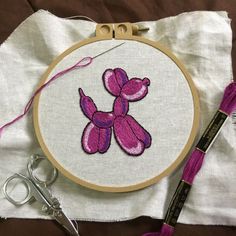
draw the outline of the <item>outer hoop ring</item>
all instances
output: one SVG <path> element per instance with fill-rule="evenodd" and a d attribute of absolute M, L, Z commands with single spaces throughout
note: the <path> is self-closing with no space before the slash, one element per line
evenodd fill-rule
<path fill-rule="evenodd" d="M 174 55 L 173 53 L 158 43 L 138 36 L 134 36 L 131 34 L 124 37 L 117 37 L 116 40 L 122 39 L 123 40 L 134 40 L 139 42 L 144 43 L 160 51 L 170 58 L 179 68 L 182 72 L 189 85 L 192 94 L 194 106 L 194 116 L 193 123 L 190 136 L 189 137 L 179 156 L 176 159 L 169 167 L 160 174 L 146 181 L 133 185 L 120 187 L 102 186 L 97 185 L 86 181 L 79 178 L 68 171 L 61 165 L 57 161 L 50 152 L 45 143 L 42 136 L 39 125 L 39 117 L 38 110 L 40 98 L 40 93 L 35 97 L 33 113 L 33 119 L 36 136 L 43 151 L 52 164 L 65 176 L 74 182 L 88 188 L 104 192 L 128 192 L 144 188 L 158 182 L 164 177 L 168 175 L 176 169 L 186 156 L 190 150 L 192 146 L 198 131 L 200 115 L 200 106 L 197 91 L 191 78 L 184 66 Z M 49 74 L 60 61 L 69 54 L 75 50 L 85 45 L 98 41 L 110 39 L 108 37 L 99 35 L 98 36 L 88 39 L 82 41 L 76 44 L 65 51 L 54 60 L 50 65 L 47 70 L 44 74 L 38 86 L 43 85 L 48 78 Z"/>

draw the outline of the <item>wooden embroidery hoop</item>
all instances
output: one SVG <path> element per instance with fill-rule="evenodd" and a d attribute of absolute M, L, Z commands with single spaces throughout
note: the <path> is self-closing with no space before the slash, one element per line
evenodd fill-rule
<path fill-rule="evenodd" d="M 50 73 L 58 63 L 64 59 L 68 55 L 79 48 L 85 45 L 99 41 L 112 39 L 121 40 L 132 40 L 140 42 L 148 45 L 160 51 L 169 57 L 179 68 L 183 74 L 188 83 L 192 95 L 194 107 L 194 117 L 193 119 L 191 133 L 187 141 L 180 154 L 172 164 L 160 174 L 150 179 L 137 184 L 126 186 L 117 187 L 109 186 L 103 186 L 99 185 L 86 181 L 82 179 L 70 172 L 65 169 L 56 159 L 52 154 L 48 148 L 45 142 L 41 133 L 39 122 L 39 110 L 40 94 L 37 95 L 34 102 L 33 119 L 35 130 L 36 136 L 43 151 L 47 157 L 56 168 L 65 176 L 74 182 L 86 187 L 92 189 L 105 192 L 128 192 L 144 188 L 153 184 L 159 181 L 164 177 L 168 175 L 175 170 L 185 157 L 190 150 L 195 139 L 198 130 L 199 122 L 199 112 L 200 110 L 199 101 L 196 89 L 189 74 L 181 62 L 167 49 L 158 43 L 136 35 L 138 31 L 138 27 L 136 25 L 129 23 L 122 23 L 118 24 L 98 24 L 96 27 L 96 36 L 82 41 L 76 44 L 68 49 L 56 58 L 50 65 L 40 81 L 39 86 L 43 85 L 48 78 Z"/>

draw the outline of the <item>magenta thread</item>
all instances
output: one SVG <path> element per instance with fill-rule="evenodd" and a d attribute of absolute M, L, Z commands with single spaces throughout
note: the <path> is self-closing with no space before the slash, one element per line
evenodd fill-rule
<path fill-rule="evenodd" d="M 97 111 L 97 107 L 91 97 L 85 95 L 82 89 L 79 87 L 80 102 L 80 106 L 83 113 L 90 121 L 85 128 L 81 140 L 83 150 L 89 154 L 93 154 L 97 152 L 102 153 L 106 152 L 110 146 L 111 138 L 111 131 L 113 127 L 114 136 L 121 149 L 129 155 L 138 156 L 142 154 L 146 148 L 151 147 L 151 135 L 130 115 L 128 115 L 129 106 L 129 102 L 135 102 L 141 100 L 147 95 L 150 82 L 148 78 L 141 79 L 137 78 L 128 79 L 126 72 L 120 68 L 107 69 L 102 76 L 105 89 L 112 95 L 116 97 L 113 103 L 113 110 L 110 112 Z"/>
<path fill-rule="evenodd" d="M 161 227 L 161 232 L 152 232 L 143 234 L 142 236 L 169 236 L 173 235 L 174 231 L 174 228 L 167 224 L 163 224 L 162 229 Z"/>
<path fill-rule="evenodd" d="M 0 138 L 2 133 L 5 128 L 12 125 L 18 121 L 26 115 L 29 111 L 36 96 L 37 95 L 44 89 L 49 86 L 49 84 L 65 74 L 75 69 L 80 68 L 86 67 L 92 63 L 93 59 L 92 57 L 84 57 L 74 65 L 66 69 L 59 72 L 50 79 L 45 83 L 38 88 L 33 94 L 27 103 L 24 109 L 22 114 L 19 115 L 11 121 L 7 123 L 0 127 Z"/>
<path fill-rule="evenodd" d="M 220 110 L 230 115 L 235 111 L 236 111 L 236 82 L 232 82 L 226 87 L 221 104 L 220 105 L 219 110 Z"/>

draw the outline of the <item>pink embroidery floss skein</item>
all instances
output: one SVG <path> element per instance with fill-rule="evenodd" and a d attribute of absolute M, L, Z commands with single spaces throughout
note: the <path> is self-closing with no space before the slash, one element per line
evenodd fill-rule
<path fill-rule="evenodd" d="M 24 117 L 29 111 L 31 107 L 36 96 L 37 95 L 44 89 L 49 86 L 49 84 L 65 74 L 75 69 L 85 67 L 91 64 L 94 58 L 90 57 L 84 57 L 78 62 L 74 65 L 66 69 L 59 72 L 51 78 L 44 84 L 39 87 L 32 95 L 24 108 L 23 112 L 15 118 L 9 122 L 0 127 L 0 137 L 1 137 L 3 130 L 7 127 L 12 125 Z"/>
<path fill-rule="evenodd" d="M 224 92 L 223 98 L 220 105 L 218 110 L 203 134 L 196 146 L 194 150 L 189 157 L 184 169 L 181 180 L 173 196 L 166 214 L 163 225 L 160 232 L 145 233 L 143 236 L 172 236 L 174 233 L 174 229 L 183 206 L 192 185 L 195 177 L 201 168 L 205 155 L 209 149 L 211 145 L 219 133 L 223 125 L 227 119 L 236 109 L 236 82 L 231 82 L 226 88 Z"/>

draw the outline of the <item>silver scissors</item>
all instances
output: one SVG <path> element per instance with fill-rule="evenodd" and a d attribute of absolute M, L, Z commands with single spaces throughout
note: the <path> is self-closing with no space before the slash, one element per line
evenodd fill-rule
<path fill-rule="evenodd" d="M 28 202 L 35 200 L 42 204 L 42 211 L 51 216 L 59 223 L 72 235 L 79 236 L 78 230 L 72 222 L 64 213 L 57 198 L 53 197 L 51 193 L 48 189 L 47 186 L 51 185 L 56 179 L 58 174 L 57 169 L 52 166 L 52 171 L 49 180 L 42 181 L 35 175 L 34 171 L 42 160 L 47 160 L 45 157 L 37 154 L 31 156 L 29 161 L 27 165 L 28 176 L 21 174 L 15 174 L 9 177 L 5 182 L 3 186 L 3 192 L 7 200 L 16 206 L 20 206 Z M 27 193 L 23 200 L 16 200 L 10 196 L 8 191 L 9 183 L 14 180 L 19 180 L 25 185 Z"/>

